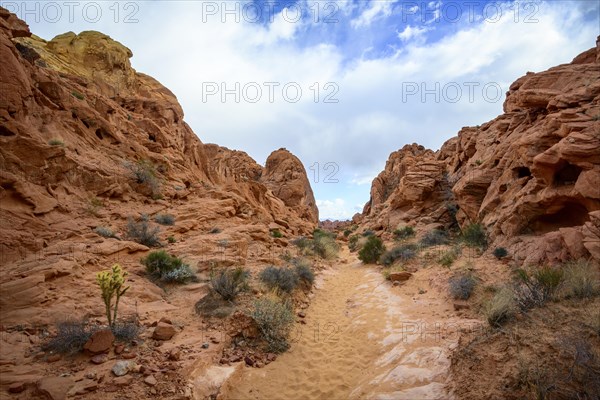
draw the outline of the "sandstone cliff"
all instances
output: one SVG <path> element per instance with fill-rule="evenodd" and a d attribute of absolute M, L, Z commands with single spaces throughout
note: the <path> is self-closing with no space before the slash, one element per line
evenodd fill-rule
<path fill-rule="evenodd" d="M 139 258 L 147 248 L 131 241 L 99 237 L 93 229 L 107 226 L 123 239 L 128 218 L 146 214 L 151 217 L 160 212 L 174 215 L 177 222 L 174 227 L 162 228 L 161 239 L 165 244 L 167 236 L 174 236 L 178 243 L 169 245 L 169 250 L 183 256 L 201 270 L 211 263 L 226 264 L 252 262 L 271 256 L 276 249 L 287 245 L 287 239 L 312 232 L 318 221 L 318 210 L 303 166 L 295 156 L 283 149 L 274 151 L 263 168 L 245 153 L 202 142 L 184 121 L 183 111 L 174 94 L 154 79 L 134 70 L 129 63 L 133 53 L 126 47 L 99 32 L 65 33 L 47 42 L 31 34 L 26 24 L 5 10 L 0 8 L 0 218 L 0 247 L 2 324 L 29 322 L 48 322 L 71 307 L 75 315 L 90 313 L 98 316 L 98 304 L 78 302 L 74 299 L 90 296 L 94 273 L 116 260 L 139 269 Z M 149 283 L 140 282 L 133 290 L 150 302 L 162 297 Z M 284 237 L 275 239 L 268 232 L 278 229 Z"/>
<path fill-rule="evenodd" d="M 435 223 L 449 227 L 455 217 L 461 227 L 473 222 L 481 223 L 486 227 L 492 246 L 506 246 L 516 259 L 524 263 L 553 262 L 569 258 L 592 257 L 600 261 L 600 37 L 597 46 L 576 57 L 571 63 L 555 67 L 541 73 L 528 73 L 511 85 L 504 104 L 504 114 L 480 126 L 464 128 L 435 152 L 413 144 L 391 154 L 384 171 L 373 181 L 370 200 L 361 215 L 354 217 L 367 228 L 393 230 L 400 224 L 422 225 Z"/>

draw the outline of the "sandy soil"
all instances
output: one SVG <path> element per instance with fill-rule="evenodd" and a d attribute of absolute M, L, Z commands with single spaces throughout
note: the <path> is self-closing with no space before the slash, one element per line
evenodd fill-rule
<path fill-rule="evenodd" d="M 450 399 L 445 389 L 449 365 L 448 357 L 458 338 L 457 329 L 471 329 L 479 326 L 479 322 L 458 317 L 445 297 L 430 287 L 426 272 L 417 274 L 401 287 L 394 287 L 373 267 L 363 265 L 347 251 L 341 255 L 342 262 L 322 274 L 317 284 L 318 289 L 306 313 L 305 324 L 298 323 L 294 332 L 291 349 L 265 368 L 257 369 L 245 367 L 238 369 L 222 388 L 220 397 L 224 399 L 388 399 Z"/>

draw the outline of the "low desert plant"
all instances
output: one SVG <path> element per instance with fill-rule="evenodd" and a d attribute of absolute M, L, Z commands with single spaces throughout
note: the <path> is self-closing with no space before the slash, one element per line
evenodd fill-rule
<path fill-rule="evenodd" d="M 196 280 L 196 276 L 187 264 L 186 264 L 179 258 L 170 255 L 164 250 L 151 252 L 147 257 L 141 260 L 141 263 L 146 266 L 146 271 L 152 278 L 160 280 L 167 283 L 185 283 Z"/>
<path fill-rule="evenodd" d="M 295 272 L 299 279 L 303 282 L 309 286 L 312 286 L 315 278 L 314 272 L 312 270 L 310 262 L 307 260 L 302 258 L 298 258 L 291 261 L 291 262 L 294 267 Z"/>
<path fill-rule="evenodd" d="M 345 229 L 343 232 L 344 237 L 348 237 L 352 234 L 352 230 L 348 229 Z"/>
<path fill-rule="evenodd" d="M 210 286 L 224 301 L 234 301 L 238 294 L 248 288 L 248 279 L 251 273 L 241 266 L 234 269 L 223 270 L 213 276 L 210 281 Z"/>
<path fill-rule="evenodd" d="M 520 308 L 524 311 L 534 307 L 541 306 L 553 297 L 555 293 L 562 281 L 563 277 L 563 271 L 557 268 L 545 267 L 541 267 L 530 274 L 525 269 L 519 269 L 516 271 L 517 283 L 515 290 L 515 298 Z"/>
<path fill-rule="evenodd" d="M 261 271 L 258 278 L 271 289 L 277 289 L 290 294 L 298 285 L 298 277 L 293 269 L 282 267 L 269 266 Z"/>
<path fill-rule="evenodd" d="M 409 226 L 404 226 L 404 227 L 394 230 L 394 238 L 397 240 L 403 240 L 415 236 L 415 231 L 413 227 Z"/>
<path fill-rule="evenodd" d="M 99 272 L 96 277 L 96 281 L 101 290 L 101 295 L 105 306 L 105 310 L 109 326 L 112 327 L 117 320 L 118 310 L 120 299 L 128 290 L 130 286 L 125 286 L 125 282 L 127 278 L 128 273 L 122 269 L 119 264 L 114 264 L 110 270 Z M 112 302 L 113 297 L 115 299 L 114 306 Z"/>
<path fill-rule="evenodd" d="M 173 215 L 169 214 L 157 214 L 155 217 L 155 222 L 159 223 L 158 224 L 170 226 L 175 224 L 175 218 Z"/>
<path fill-rule="evenodd" d="M 494 249 L 493 254 L 497 259 L 501 259 L 507 256 L 508 255 L 508 251 L 503 247 L 498 247 Z"/>
<path fill-rule="evenodd" d="M 437 229 L 428 232 L 423 236 L 420 242 L 422 246 L 426 247 L 440 245 L 448 243 L 448 236 L 446 232 Z"/>
<path fill-rule="evenodd" d="M 221 229 L 217 227 L 213 227 L 209 232 L 211 234 L 217 234 L 221 232 Z"/>
<path fill-rule="evenodd" d="M 417 253 L 417 249 L 416 245 L 408 244 L 398 246 L 386 252 L 380 257 L 380 261 L 383 265 L 387 266 L 391 265 L 398 260 L 403 261 L 407 261 L 414 258 Z"/>
<path fill-rule="evenodd" d="M 251 312 L 251 316 L 256 323 L 261 336 L 267 342 L 267 350 L 271 352 L 280 353 L 285 351 L 289 348 L 289 344 L 287 340 L 290 330 L 294 321 L 294 317 L 291 304 L 286 301 L 282 301 L 274 296 L 268 296 L 254 301 L 254 308 Z"/>
<path fill-rule="evenodd" d="M 133 218 L 129 218 L 127 226 L 127 237 L 132 240 L 149 247 L 160 247 L 161 245 L 158 235 L 160 228 L 156 226 L 152 227 L 146 216 L 142 216 L 137 222 Z"/>
<path fill-rule="evenodd" d="M 159 180 L 156 168 L 152 162 L 148 160 L 139 160 L 134 163 L 126 163 L 125 166 L 129 171 L 131 177 L 137 184 L 145 186 L 149 191 L 152 198 L 160 198 L 160 180 Z"/>
<path fill-rule="evenodd" d="M 366 237 L 375 235 L 375 232 L 371 230 L 365 230 L 362 234 L 363 237 Z"/>
<path fill-rule="evenodd" d="M 167 242 L 171 244 L 176 243 L 176 238 L 173 236 L 168 236 L 167 238 Z"/>
<path fill-rule="evenodd" d="M 211 290 L 211 292 L 202 298 L 196 303 L 195 308 L 196 312 L 201 315 L 208 317 L 224 318 L 232 314 L 235 309 L 235 305 L 229 301 L 223 300 L 223 298 L 215 292 Z"/>
<path fill-rule="evenodd" d="M 516 307 L 513 291 L 507 287 L 503 287 L 497 291 L 493 297 L 489 301 L 484 304 L 484 314 L 491 327 L 499 327 L 515 315 Z"/>
<path fill-rule="evenodd" d="M 116 339 L 122 342 L 127 343 L 131 342 L 136 339 L 137 339 L 141 330 L 139 324 L 135 321 L 121 321 L 119 322 L 115 322 L 111 328 L 112 332 Z"/>
<path fill-rule="evenodd" d="M 477 282 L 475 278 L 471 275 L 467 274 L 463 274 L 452 277 L 449 281 L 449 289 L 451 296 L 455 299 L 465 300 L 469 299 L 475 287 Z"/>
<path fill-rule="evenodd" d="M 461 237 L 465 244 L 472 247 L 487 248 L 487 236 L 484 228 L 482 224 L 477 223 L 473 223 L 468 225 L 462 230 Z"/>
<path fill-rule="evenodd" d="M 306 249 L 311 245 L 311 240 L 308 238 L 303 236 L 299 236 L 301 237 L 295 238 L 290 242 L 301 250 L 305 250 Z"/>
<path fill-rule="evenodd" d="M 363 263 L 367 264 L 371 263 L 375 263 L 379 260 L 381 256 L 385 251 L 385 247 L 382 241 L 379 237 L 373 235 L 368 237 L 367 241 L 359 251 L 358 257 Z"/>
<path fill-rule="evenodd" d="M 588 261 L 580 260 L 568 262 L 563 265 L 564 271 L 564 289 L 565 297 L 572 298 L 588 298 L 600 294 L 600 283 L 598 277 L 598 267 Z"/>
<path fill-rule="evenodd" d="M 99 235 L 105 238 L 115 238 L 116 236 L 112 230 L 110 228 L 99 226 L 94 229 L 94 232 Z"/>
<path fill-rule="evenodd" d="M 278 229 L 274 229 L 270 231 L 271 236 L 275 238 L 282 238 L 283 236 L 283 235 Z"/>
<path fill-rule="evenodd" d="M 351 252 L 353 252 L 357 250 L 358 248 L 358 244 L 360 237 L 359 235 L 353 235 L 349 237 L 348 243 L 348 247 Z"/>
<path fill-rule="evenodd" d="M 71 93 L 73 97 L 74 97 L 80 100 L 84 100 L 85 99 L 84 95 L 76 91 L 72 91 Z"/>
<path fill-rule="evenodd" d="M 48 143 L 51 146 L 64 146 L 64 142 L 62 140 L 58 139 L 50 139 Z"/>
<path fill-rule="evenodd" d="M 97 327 L 91 325 L 86 321 L 67 320 L 65 321 L 61 321 L 56 324 L 57 334 L 42 345 L 42 348 L 47 351 L 62 354 L 74 354 L 82 351 L 86 343 L 97 329 Z"/>
<path fill-rule="evenodd" d="M 443 266 L 450 268 L 460 253 L 456 251 L 456 249 L 445 251 L 442 255 L 438 260 L 439 263 Z"/>
<path fill-rule="evenodd" d="M 321 258 L 328 260 L 332 259 L 336 257 L 339 250 L 339 247 L 335 240 L 331 235 L 327 234 L 317 234 L 319 235 L 314 235 L 311 248 L 315 255 L 319 256 Z"/>

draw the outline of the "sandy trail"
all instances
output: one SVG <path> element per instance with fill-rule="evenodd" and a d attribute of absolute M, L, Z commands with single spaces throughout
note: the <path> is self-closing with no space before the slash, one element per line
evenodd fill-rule
<path fill-rule="evenodd" d="M 291 348 L 274 362 L 260 369 L 242 367 L 224 386 L 221 392 L 224 399 L 386 399 L 427 399 L 450 398 L 444 389 L 448 365 L 448 351 L 456 340 L 456 330 L 459 321 L 455 319 L 447 301 L 433 290 L 419 295 L 419 288 L 428 288 L 428 280 L 415 276 L 402 288 L 392 287 L 375 268 L 362 265 L 354 256 L 347 253 L 342 256 L 349 261 L 337 265 L 320 276 L 315 296 L 306 313 L 306 325 L 297 324 Z"/>

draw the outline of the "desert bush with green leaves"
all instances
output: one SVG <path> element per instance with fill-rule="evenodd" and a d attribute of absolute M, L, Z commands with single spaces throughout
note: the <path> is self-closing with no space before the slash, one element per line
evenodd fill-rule
<path fill-rule="evenodd" d="M 484 228 L 481 224 L 477 223 L 473 223 L 464 227 L 461 234 L 461 238 L 463 242 L 467 245 L 471 247 L 487 248 L 487 235 Z"/>
<path fill-rule="evenodd" d="M 250 315 L 256 323 L 262 338 L 266 341 L 268 351 L 276 353 L 280 353 L 285 351 L 289 348 L 288 337 L 294 321 L 294 317 L 291 304 L 287 301 L 283 301 L 275 296 L 267 296 L 254 301 L 254 307 Z"/>
<path fill-rule="evenodd" d="M 114 232 L 109 228 L 101 226 L 94 228 L 94 232 L 100 236 L 104 237 L 105 238 L 116 238 L 116 236 Z"/>
<path fill-rule="evenodd" d="M 159 198 L 161 186 L 156 167 L 151 161 L 142 159 L 137 161 L 134 163 L 126 162 L 125 167 L 129 172 L 132 179 L 138 184 L 147 188 L 152 198 Z"/>
<path fill-rule="evenodd" d="M 508 255 L 508 251 L 503 247 L 498 247 L 494 249 L 493 254 L 497 259 L 501 259 L 507 256 Z"/>
<path fill-rule="evenodd" d="M 600 294 L 600 279 L 598 275 L 600 270 L 598 266 L 587 260 L 579 260 L 567 262 L 562 266 L 564 273 L 564 286 L 563 291 L 566 298 L 576 298 L 580 299 L 585 298 L 589 298 Z"/>
<path fill-rule="evenodd" d="M 545 266 L 536 269 L 532 272 L 519 268 L 516 273 L 515 298 L 520 309 L 524 311 L 534 307 L 542 306 L 548 301 L 553 298 L 555 294 L 562 282 L 563 278 L 563 273 L 562 269 Z"/>
<path fill-rule="evenodd" d="M 409 226 L 405 226 L 394 230 L 393 234 L 396 240 L 404 240 L 415 236 L 415 231 L 413 227 Z"/>
<path fill-rule="evenodd" d="M 175 218 L 173 215 L 169 214 L 157 214 L 155 217 L 155 221 L 159 224 L 164 225 L 171 226 L 175 224 Z"/>
<path fill-rule="evenodd" d="M 127 291 L 130 287 L 125 285 L 128 273 L 118 264 L 111 266 L 111 270 L 99 272 L 96 276 L 96 281 L 100 288 L 101 292 L 101 296 L 105 306 L 105 310 L 109 326 L 112 328 L 117 320 L 119 303 L 121 298 Z M 115 301 L 113 305 L 113 297 Z"/>
<path fill-rule="evenodd" d="M 151 252 L 148 256 L 141 260 L 141 263 L 146 266 L 146 272 L 154 279 L 167 283 L 186 283 L 197 280 L 196 276 L 187 264 L 184 263 L 182 259 L 172 256 L 163 250 Z"/>
<path fill-rule="evenodd" d="M 233 269 L 222 270 L 212 276 L 210 282 L 211 287 L 223 300 L 232 301 L 242 292 L 249 288 L 248 281 L 250 276 L 250 272 L 241 266 Z"/>
<path fill-rule="evenodd" d="M 315 277 L 314 271 L 313 273 L 311 262 L 304 258 L 296 258 L 291 260 L 291 264 L 294 266 L 294 270 L 300 281 L 308 286 L 312 286 L 314 281 Z"/>
<path fill-rule="evenodd" d="M 500 327 L 514 316 L 516 312 L 516 304 L 513 290 L 507 287 L 503 287 L 497 290 L 492 298 L 485 303 L 483 308 L 485 316 L 490 326 L 495 327 Z"/>
<path fill-rule="evenodd" d="M 376 263 L 380 258 L 385 251 L 385 247 L 381 239 L 376 236 L 372 235 L 368 237 L 366 242 L 363 246 L 359 251 L 358 257 L 363 263 L 367 264 Z"/>

